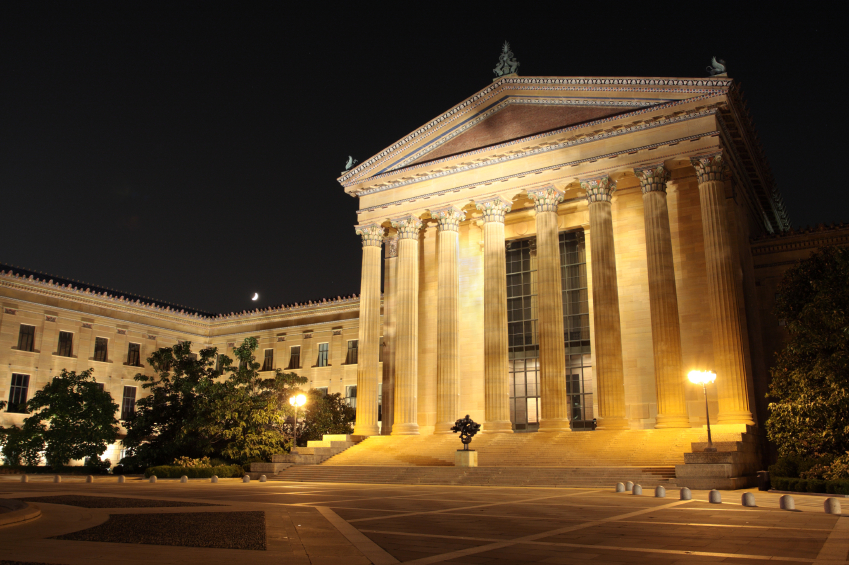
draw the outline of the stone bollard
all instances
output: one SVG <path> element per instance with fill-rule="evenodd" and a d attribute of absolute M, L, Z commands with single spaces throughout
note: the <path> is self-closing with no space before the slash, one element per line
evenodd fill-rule
<path fill-rule="evenodd" d="M 742 496 L 742 506 L 747 507 L 756 507 L 755 498 L 753 493 L 744 493 Z"/>
<path fill-rule="evenodd" d="M 247 475 L 244 475 L 242 479 L 243 483 L 249 483 L 251 479 L 250 480 L 250 476 L 246 474 Z"/>
<path fill-rule="evenodd" d="M 25 474 L 21 476 L 21 482 L 24 483 L 28 483 L 29 481 L 28 475 L 25 475 Z"/>
<path fill-rule="evenodd" d="M 666 494 L 665 488 L 662 486 L 657 486 L 655 490 L 655 497 L 660 498 L 665 498 Z"/>
<path fill-rule="evenodd" d="M 94 477 L 90 475 L 86 477 L 86 483 L 93 483 L 94 481 Z"/>
<path fill-rule="evenodd" d="M 54 479 L 53 482 L 56 483 L 61 483 L 61 476 L 57 475 L 53 477 L 55 478 Z"/>
<path fill-rule="evenodd" d="M 721 495 L 719 491 L 715 489 L 714 489 L 709 492 L 709 501 L 710 503 L 719 504 L 721 503 Z"/>
<path fill-rule="evenodd" d="M 259 479 L 259 482 L 267 482 L 267 478 L 266 475 L 261 475 Z"/>
<path fill-rule="evenodd" d="M 150 483 L 155 483 L 157 482 L 157 478 L 155 475 L 151 475 L 150 479 L 149 480 Z"/>
<path fill-rule="evenodd" d="M 824 510 L 827 514 L 842 515 L 841 505 L 839 500 L 835 498 L 829 497 L 824 502 Z"/>
<path fill-rule="evenodd" d="M 188 481 L 188 477 L 185 475 L 184 475 L 180 477 L 180 483 L 187 483 Z"/>
<path fill-rule="evenodd" d="M 680 489 L 680 500 L 691 500 L 692 498 L 691 492 L 689 488 L 685 487 L 684 487 Z"/>
<path fill-rule="evenodd" d="M 620 482 L 616 484 L 615 491 L 616 492 L 618 493 L 625 492 L 625 485 L 621 482 Z"/>
<path fill-rule="evenodd" d="M 642 489 L 641 485 L 637 484 L 633 486 L 632 493 L 634 495 L 642 495 Z"/>
<path fill-rule="evenodd" d="M 627 492 L 631 492 L 633 488 L 634 484 L 633 482 L 629 481 L 627 481 L 625 485 L 625 488 Z"/>
<path fill-rule="evenodd" d="M 218 477 L 217 475 L 213 475 L 210 480 L 211 483 L 218 483 Z"/>
<path fill-rule="evenodd" d="M 121 484 L 125 483 L 125 477 L 122 475 L 118 477 L 118 483 Z"/>
<path fill-rule="evenodd" d="M 789 495 L 782 495 L 779 500 L 779 505 L 780 509 L 785 510 L 795 510 L 795 502 L 793 496 Z"/>

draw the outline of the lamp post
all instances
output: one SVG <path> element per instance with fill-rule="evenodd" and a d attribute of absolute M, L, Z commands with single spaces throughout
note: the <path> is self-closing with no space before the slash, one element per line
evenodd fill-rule
<path fill-rule="evenodd" d="M 704 450 L 707 452 L 715 452 L 716 448 L 713 447 L 711 434 L 706 386 L 707 383 L 714 383 L 716 379 L 716 374 L 711 371 L 701 371 L 693 370 L 688 375 L 688 379 L 695 384 L 702 384 L 705 398 L 708 439 L 708 447 Z"/>
<path fill-rule="evenodd" d="M 293 427 L 294 435 L 294 447 L 297 447 L 297 428 L 298 412 L 299 408 L 305 404 L 306 398 L 304 394 L 298 394 L 298 395 L 290 397 L 289 402 L 294 407 L 295 411 L 294 423 Z"/>

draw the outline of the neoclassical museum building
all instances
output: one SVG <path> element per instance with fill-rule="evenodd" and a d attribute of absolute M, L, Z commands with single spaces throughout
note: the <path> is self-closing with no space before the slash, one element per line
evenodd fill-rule
<path fill-rule="evenodd" d="M 6 265 L 0 266 L 0 398 L 10 402 L 0 424 L 21 423 L 23 402 L 62 369 L 90 369 L 129 416 L 140 393 L 133 375 L 149 370 L 145 360 L 154 349 L 188 339 L 198 349 L 212 345 L 227 353 L 247 336 L 259 337 L 258 361 L 264 370 L 286 369 L 308 377 L 310 386 L 345 396 L 357 408 L 356 435 L 422 436 L 448 434 L 455 420 L 469 414 L 487 434 L 592 436 L 603 431 L 702 428 L 706 418 L 703 390 L 686 380 L 689 370 L 712 370 L 718 377 L 707 389 L 711 423 L 758 426 L 765 420 L 768 367 L 785 334 L 772 312 L 777 284 L 785 270 L 820 246 L 849 243 L 849 225 L 794 232 L 736 81 L 722 74 L 706 78 L 526 77 L 508 73 L 338 177 L 342 190 L 360 202 L 350 235 L 362 239 L 362 286 L 355 295 L 226 315 L 204 312 Z"/>

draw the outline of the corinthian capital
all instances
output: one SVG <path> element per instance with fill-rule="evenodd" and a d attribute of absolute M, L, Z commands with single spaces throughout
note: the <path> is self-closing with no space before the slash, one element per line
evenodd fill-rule
<path fill-rule="evenodd" d="M 362 243 L 363 247 L 381 247 L 383 236 L 385 231 L 383 227 L 377 224 L 368 224 L 364 225 L 355 226 L 355 232 L 362 237 Z"/>
<path fill-rule="evenodd" d="M 581 186 L 586 192 L 586 196 L 589 204 L 596 202 L 611 202 L 613 193 L 615 189 L 615 183 L 610 181 L 608 176 L 598 178 L 585 180 L 580 182 Z"/>
<path fill-rule="evenodd" d="M 506 213 L 511 209 L 512 203 L 500 197 L 496 196 L 480 200 L 475 202 L 476 208 L 483 213 L 484 223 L 495 222 L 504 223 Z"/>
<path fill-rule="evenodd" d="M 385 259 L 393 258 L 397 257 L 398 253 L 398 239 L 397 235 L 393 235 L 384 238 L 385 248 Z"/>
<path fill-rule="evenodd" d="M 465 219 L 466 213 L 454 206 L 449 206 L 449 207 L 437 209 L 431 211 L 431 217 L 438 221 L 438 231 L 459 231 L 459 223 Z"/>
<path fill-rule="evenodd" d="M 711 181 L 724 181 L 723 176 L 726 168 L 726 164 L 721 154 L 717 153 L 718 154 L 694 157 L 690 160 L 695 169 L 697 174 L 699 184 Z"/>
<path fill-rule="evenodd" d="M 563 200 L 564 193 L 551 186 L 540 188 L 527 191 L 528 197 L 534 200 L 536 213 L 545 212 L 556 212 L 558 204 Z"/>
<path fill-rule="evenodd" d="M 391 220 L 391 225 L 398 230 L 398 235 L 399 239 L 409 239 L 418 240 L 420 231 L 422 226 L 422 221 L 416 217 L 411 215 L 409 216 L 405 216 Z"/>
<path fill-rule="evenodd" d="M 662 164 L 657 166 L 643 169 L 635 169 L 635 174 L 640 182 L 642 193 L 645 194 L 652 192 L 666 192 L 666 184 L 669 179 L 670 173 Z"/>

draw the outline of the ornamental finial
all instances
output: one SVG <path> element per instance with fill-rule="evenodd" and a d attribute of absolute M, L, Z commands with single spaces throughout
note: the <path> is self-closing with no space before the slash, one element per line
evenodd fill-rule
<path fill-rule="evenodd" d="M 502 50 L 497 66 L 493 70 L 497 78 L 500 77 L 511 74 L 516 74 L 519 64 L 510 48 L 509 42 L 505 41 Z"/>

